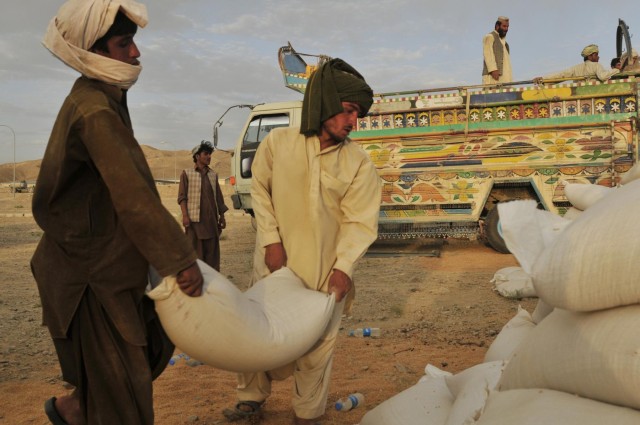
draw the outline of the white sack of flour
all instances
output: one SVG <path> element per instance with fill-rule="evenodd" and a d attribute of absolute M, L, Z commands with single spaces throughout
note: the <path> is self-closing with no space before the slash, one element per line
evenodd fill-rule
<path fill-rule="evenodd" d="M 165 331 L 174 344 L 190 356 L 211 366 L 232 372 L 252 372 L 265 371 L 285 365 L 298 358 L 310 349 L 323 334 L 333 314 L 335 301 L 335 296 L 307 289 L 299 278 L 289 268 L 282 268 L 253 285 L 250 289 L 243 293 L 222 275 L 202 261 L 197 260 L 205 281 L 202 297 L 189 297 L 180 290 L 174 277 L 167 277 L 147 294 L 155 303 L 155 307 Z"/>
<path fill-rule="evenodd" d="M 636 303 L 640 303 L 640 286 L 637 279 L 640 274 L 640 242 L 638 238 L 640 232 L 640 180 L 634 180 L 628 184 L 612 191 L 598 203 L 592 205 L 566 227 L 550 246 L 544 249 L 533 265 L 531 274 L 537 295 L 551 306 L 574 311 L 591 311 Z"/>
<path fill-rule="evenodd" d="M 545 389 L 522 389 L 497 392 L 492 392 L 489 396 L 483 412 L 477 422 L 473 422 L 474 425 L 601 425 L 605 424 L 618 425 L 629 425 L 640 424 L 640 412 L 635 410 L 604 403 L 562 392 Z"/>
<path fill-rule="evenodd" d="M 595 400 L 640 410 L 640 304 L 586 313 L 579 313 L 556 309 L 533 329 L 528 336 L 519 346 L 504 369 L 498 389 L 505 390 L 528 388 L 546 388 L 577 395 Z"/>

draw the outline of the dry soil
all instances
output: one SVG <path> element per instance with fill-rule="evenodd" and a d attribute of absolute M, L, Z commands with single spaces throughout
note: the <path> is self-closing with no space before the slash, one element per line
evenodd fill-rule
<path fill-rule="evenodd" d="M 367 411 L 417 382 L 428 363 L 455 373 L 481 362 L 488 347 L 502 327 L 516 312 L 519 304 L 531 312 L 536 300 L 508 300 L 494 292 L 490 280 L 498 269 L 517 264 L 513 256 L 497 253 L 478 241 L 446 240 L 439 250 L 439 257 L 427 249 L 423 255 L 413 250 L 401 256 L 366 256 L 358 264 L 354 277 L 357 288 L 357 297 L 350 317 L 344 319 L 335 357 L 325 424 L 357 424 Z M 40 323 L 41 308 L 38 293 L 29 268 L 29 260 L 42 233 L 30 215 L 31 194 L 10 194 L 6 188 L 0 188 L 0 365 L 0 424 L 48 424 L 42 405 L 47 398 L 68 392 L 61 379 L 55 352 L 47 331 Z M 154 385 L 156 423 L 163 425 L 225 423 L 221 410 L 235 403 L 235 374 L 205 366 L 191 367 L 183 363 L 168 367 Z M 247 289 L 255 234 L 249 216 L 230 210 L 222 240 L 222 272 L 241 289 Z M 289 424 L 293 418 L 290 403 L 292 383 L 291 379 L 274 384 L 274 392 L 265 405 L 263 424 Z M 337 399 L 356 391 L 365 394 L 365 405 L 346 413 L 336 412 L 332 405 Z M 365 326 L 382 328 L 382 336 L 376 339 L 347 337 L 347 330 Z M 168 209 L 177 216 L 176 185 L 158 186 Z"/>

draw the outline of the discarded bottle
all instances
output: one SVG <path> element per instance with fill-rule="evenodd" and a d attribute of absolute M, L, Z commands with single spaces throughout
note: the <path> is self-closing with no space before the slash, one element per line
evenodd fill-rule
<path fill-rule="evenodd" d="M 193 367 L 202 365 L 203 363 L 195 359 L 189 358 L 191 357 L 184 353 L 180 353 L 175 355 L 169 360 L 168 364 L 173 366 L 174 365 L 181 361 L 181 359 L 184 360 L 187 365 Z"/>
<path fill-rule="evenodd" d="M 171 357 L 168 363 L 168 364 L 172 366 L 178 363 L 182 359 L 188 359 L 188 356 L 183 353 L 179 353 Z"/>
<path fill-rule="evenodd" d="M 349 330 L 348 335 L 352 337 L 370 337 L 375 338 L 380 337 L 381 332 L 380 328 L 373 328 L 368 327 L 364 328 L 358 328 L 353 330 Z"/>
<path fill-rule="evenodd" d="M 190 359 L 186 361 L 186 363 L 188 366 L 193 367 L 199 366 L 204 364 L 204 363 L 200 361 L 193 358 Z"/>
<path fill-rule="evenodd" d="M 349 411 L 364 403 L 364 398 L 363 394 L 359 393 L 354 393 L 343 399 L 338 400 L 335 405 L 336 411 L 345 411 L 343 412 Z"/>

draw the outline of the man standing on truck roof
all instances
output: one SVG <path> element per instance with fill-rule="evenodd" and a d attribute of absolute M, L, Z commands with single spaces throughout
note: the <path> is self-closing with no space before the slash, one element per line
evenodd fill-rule
<path fill-rule="evenodd" d="M 508 82 L 512 82 L 512 70 L 511 66 L 509 45 L 506 41 L 506 36 L 509 29 L 509 18 L 505 16 L 499 16 L 494 26 L 494 30 L 483 37 L 483 60 L 482 84 L 495 84 Z"/>
<path fill-rule="evenodd" d="M 195 164 L 194 169 L 186 169 L 181 172 L 178 196 L 178 203 L 181 208 L 183 225 L 188 236 L 197 252 L 200 259 L 218 271 L 220 271 L 220 233 L 227 225 L 223 214 L 229 209 L 225 204 L 223 196 L 218 180 L 217 174 L 209 167 L 211 160 L 211 155 L 214 149 L 210 142 L 204 141 L 192 149 L 192 158 Z"/>
<path fill-rule="evenodd" d="M 150 263 L 163 276 L 176 275 L 181 290 L 192 297 L 201 295 L 203 279 L 196 262 L 197 256 L 175 219 L 162 204 L 142 150 L 134 137 L 126 101 L 127 91 L 137 80 L 141 67 L 138 60 L 140 53 L 133 39 L 138 27 L 147 24 L 146 6 L 131 0 L 68 0 L 50 22 L 43 44 L 64 63 L 82 74 L 63 103 L 51 133 L 37 181 L 32 207 L 35 220 L 44 232 L 31 261 L 32 271 L 38 286 L 43 312 L 43 321 L 49 329 L 58 357 L 64 380 L 76 387 L 72 393 L 58 398 L 52 397 L 45 404 L 45 412 L 53 424 L 150 424 L 154 422 L 152 380 L 163 371 L 174 349 L 161 326 L 152 301 L 145 296 Z"/>
<path fill-rule="evenodd" d="M 345 296 L 352 290 L 354 265 L 376 238 L 381 190 L 379 178 L 372 162 L 362 148 L 347 137 L 356 126 L 358 117 L 363 117 L 372 105 L 372 90 L 356 70 L 340 59 L 332 59 L 319 67 L 310 78 L 303 99 L 301 128 L 280 128 L 272 130 L 258 148 L 252 167 L 252 199 L 258 227 L 254 263 L 253 282 L 285 266 L 295 272 L 309 289 L 334 294 L 337 302 L 333 317 L 324 334 L 312 349 L 300 358 L 276 370 L 240 375 L 237 392 L 240 401 L 231 409 L 225 409 L 223 413 L 230 421 L 260 416 L 262 404 L 270 394 L 272 380 L 282 380 L 294 375 L 294 424 L 313 424 L 325 413 L 333 354 L 337 338 Z"/>
<path fill-rule="evenodd" d="M 620 72 L 620 69 L 614 68 L 607 70 L 599 63 L 599 50 L 598 46 L 594 44 L 590 44 L 582 50 L 581 55 L 583 58 L 583 63 L 574 66 L 559 72 L 547 75 L 543 77 L 538 77 L 534 78 L 534 82 L 539 82 L 544 79 L 556 80 L 569 79 L 580 77 L 584 77 L 588 80 L 592 80 L 596 79 L 600 81 L 607 81 L 614 75 Z"/>

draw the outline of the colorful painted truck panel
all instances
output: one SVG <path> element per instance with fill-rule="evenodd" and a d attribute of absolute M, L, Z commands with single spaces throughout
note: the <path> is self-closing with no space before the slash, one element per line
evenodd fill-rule
<path fill-rule="evenodd" d="M 380 222 L 380 236 L 423 235 L 427 236 L 472 235 L 478 222 L 487 215 L 496 202 L 515 199 L 534 198 L 546 209 L 563 215 L 570 205 L 562 192 L 562 180 L 614 186 L 637 159 L 637 102 L 638 88 L 635 76 L 603 83 L 584 82 L 547 86 L 530 85 L 522 87 L 455 89 L 450 93 L 431 94 L 426 93 L 398 96 L 381 95 L 375 102 L 369 114 L 358 122 L 358 130 L 350 135 L 370 154 L 383 182 Z"/>

